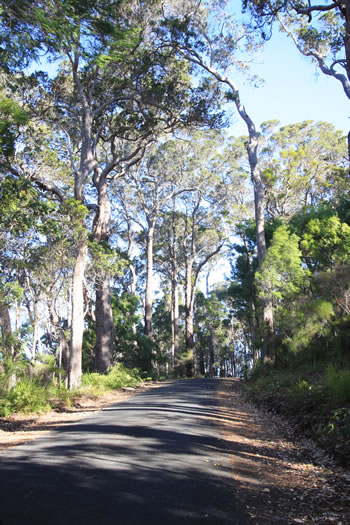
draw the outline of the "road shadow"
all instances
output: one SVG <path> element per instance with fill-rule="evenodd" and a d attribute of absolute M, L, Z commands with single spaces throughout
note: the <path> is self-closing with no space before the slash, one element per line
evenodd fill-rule
<path fill-rule="evenodd" d="M 217 431 L 215 418 L 218 414 L 216 398 L 217 382 L 208 380 L 198 381 L 182 381 L 147 392 L 93 416 L 58 429 L 48 436 L 1 455 L 0 500 L 0 525 L 75 525 L 79 524 L 164 525 L 181 524 L 244 525 L 248 523 L 235 498 L 233 482 L 227 457 L 228 451 Z"/>

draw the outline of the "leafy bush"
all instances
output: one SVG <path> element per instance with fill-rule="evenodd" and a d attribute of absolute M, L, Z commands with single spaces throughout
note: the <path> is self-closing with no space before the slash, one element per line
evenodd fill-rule
<path fill-rule="evenodd" d="M 6 396 L 2 398 L 0 405 L 0 416 L 5 417 L 14 412 L 38 412 L 50 410 L 50 406 L 47 401 L 50 393 L 48 389 L 41 386 L 34 382 L 29 382 L 26 380 L 21 380 L 14 386 Z"/>
<path fill-rule="evenodd" d="M 350 403 L 350 370 L 337 370 L 334 366 L 330 364 L 326 370 L 326 382 L 331 398 L 337 403 L 341 405 Z"/>
<path fill-rule="evenodd" d="M 84 374 L 82 381 L 83 386 L 91 386 L 101 390 L 110 389 L 118 389 L 124 387 L 137 387 L 141 381 L 138 369 L 128 369 L 119 363 L 110 369 L 106 375 L 101 375 L 97 373 L 92 373 Z"/>

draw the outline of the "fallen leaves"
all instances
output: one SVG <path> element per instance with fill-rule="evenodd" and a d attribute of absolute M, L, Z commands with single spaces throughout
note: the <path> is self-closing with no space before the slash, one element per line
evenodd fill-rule
<path fill-rule="evenodd" d="M 226 380 L 221 382 L 220 402 L 226 414 L 223 429 L 231 459 L 233 477 L 236 483 L 237 496 L 246 510 L 252 525 L 269 525 L 273 524 L 286 525 L 298 523 L 308 525 L 316 523 L 321 525 L 325 524 L 350 525 L 350 472 L 340 468 L 311 440 L 305 438 L 297 440 L 289 422 L 282 418 L 257 407 L 244 397 L 241 383 L 236 380 Z M 231 418 L 227 415 L 230 408 Z"/>

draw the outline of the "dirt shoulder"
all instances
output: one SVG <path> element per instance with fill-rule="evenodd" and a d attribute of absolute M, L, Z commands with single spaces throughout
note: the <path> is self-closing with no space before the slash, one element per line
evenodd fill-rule
<path fill-rule="evenodd" d="M 80 397 L 75 400 L 73 406 L 68 408 L 63 406 L 49 412 L 41 414 L 13 414 L 5 418 L 0 418 L 0 451 L 38 438 L 57 428 L 78 420 L 101 410 L 106 407 L 125 400 L 142 392 L 164 385 L 164 382 L 150 382 L 136 388 L 129 388 L 109 392 L 99 397 Z"/>
<path fill-rule="evenodd" d="M 286 420 L 266 412 L 249 401 L 244 396 L 242 384 L 239 380 L 229 379 L 221 382 L 220 393 L 221 415 L 224 435 L 230 451 L 234 478 L 236 482 L 238 498 L 246 509 L 251 521 L 252 525 L 289 524 L 327 524 L 350 525 L 350 472 L 337 467 L 332 460 L 328 457 L 311 440 L 291 438 L 292 430 Z"/>

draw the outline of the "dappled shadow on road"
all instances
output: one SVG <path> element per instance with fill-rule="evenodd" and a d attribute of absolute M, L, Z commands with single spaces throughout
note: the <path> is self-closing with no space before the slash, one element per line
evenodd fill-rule
<path fill-rule="evenodd" d="M 92 417 L 59 429 L 49 436 L 9 452 L 7 456 L 1 454 L 0 501 L 0 525 L 43 524 L 47 525 L 108 524 L 134 525 L 203 524 L 244 525 L 248 522 L 236 503 L 225 443 L 219 436 L 215 425 L 218 414 L 216 403 L 217 381 L 184 381 L 142 394 Z"/>

